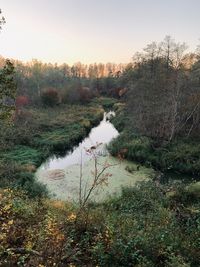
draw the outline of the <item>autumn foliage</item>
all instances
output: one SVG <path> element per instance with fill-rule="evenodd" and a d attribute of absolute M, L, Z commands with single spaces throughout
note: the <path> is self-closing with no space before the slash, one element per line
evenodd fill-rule
<path fill-rule="evenodd" d="M 15 101 L 16 105 L 17 108 L 27 106 L 29 103 L 30 102 L 27 96 L 21 95 L 22 96 L 18 96 L 16 99 L 16 103 Z"/>

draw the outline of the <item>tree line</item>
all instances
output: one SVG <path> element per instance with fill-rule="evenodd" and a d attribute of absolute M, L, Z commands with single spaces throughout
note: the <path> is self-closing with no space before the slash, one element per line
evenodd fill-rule
<path fill-rule="evenodd" d="M 127 113 L 129 117 L 128 125 L 132 127 L 136 133 L 154 138 L 159 141 L 169 142 L 179 135 L 186 137 L 194 136 L 198 136 L 200 129 L 200 46 L 198 46 L 195 52 L 187 53 L 187 45 L 184 43 L 177 43 L 170 36 L 166 36 L 162 42 L 158 43 L 154 42 L 146 46 L 141 53 L 135 54 L 131 63 L 126 65 L 122 64 L 94 64 L 86 65 L 79 63 L 70 66 L 67 64 L 60 65 L 43 63 L 37 60 L 33 60 L 26 64 L 19 61 L 11 61 L 15 69 L 15 79 L 17 86 L 17 92 L 16 105 L 47 105 L 52 106 L 63 103 L 85 103 L 89 102 L 91 98 L 102 95 L 120 98 L 124 100 L 127 104 Z M 5 65 L 5 59 L 1 56 L 0 61 L 1 72 Z"/>
<path fill-rule="evenodd" d="M 134 131 L 141 135 L 148 136 L 161 141 L 169 142 L 179 135 L 186 137 L 198 136 L 200 131 L 200 47 L 193 53 L 187 53 L 187 45 L 184 43 L 176 43 L 170 36 L 166 36 L 164 40 L 160 43 L 153 42 L 145 47 L 142 53 L 136 53 L 133 58 L 133 62 L 127 66 L 121 77 L 121 84 L 128 89 L 126 100 L 128 107 L 127 111 L 130 119 L 129 123 Z"/>
<path fill-rule="evenodd" d="M 103 64 L 102 63 L 96 64 L 96 63 L 87 65 L 79 63 L 77 63 L 72 66 L 65 64 L 60 65 L 43 63 L 37 60 L 32 60 L 31 62 L 25 63 L 15 60 L 11 60 L 15 68 L 15 78 L 17 85 L 17 96 L 27 96 L 29 102 L 35 105 L 41 103 L 42 95 L 51 95 L 55 95 L 57 92 L 57 100 L 65 103 L 87 102 L 91 97 L 101 95 L 101 94 L 111 96 L 118 96 L 117 88 L 119 87 L 117 82 L 122 74 L 126 66 L 125 64 L 115 64 L 111 63 Z M 2 56 L 0 59 L 0 66 L 1 68 L 5 65 L 5 60 Z"/>

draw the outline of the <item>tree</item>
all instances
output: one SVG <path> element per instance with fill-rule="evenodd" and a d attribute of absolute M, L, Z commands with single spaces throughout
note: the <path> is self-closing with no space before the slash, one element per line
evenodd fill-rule
<path fill-rule="evenodd" d="M 15 108 L 16 87 L 16 82 L 15 84 L 14 76 L 15 72 L 14 71 L 14 67 L 10 60 L 6 60 L 6 63 L 4 67 L 0 71 L 0 120 L 6 120 L 10 119 L 13 113 L 13 111 Z"/>
<path fill-rule="evenodd" d="M 44 78 L 42 74 L 43 74 L 42 69 L 43 65 L 41 64 L 43 63 L 35 59 L 33 61 L 32 59 L 32 64 L 31 68 L 32 74 L 31 72 L 32 76 L 32 79 L 34 87 L 35 91 L 36 90 L 38 97 L 41 97 L 41 89 L 43 81 L 43 77 Z"/>
<path fill-rule="evenodd" d="M 122 80 L 126 83 L 123 85 L 129 89 L 128 98 L 128 105 L 132 120 L 132 125 L 139 134 L 149 136 L 158 140 L 171 141 L 179 133 L 186 116 L 186 111 L 184 111 L 185 104 L 188 100 L 187 83 L 187 74 L 184 68 L 184 61 L 186 46 L 185 44 L 176 43 L 169 35 L 164 40 L 164 41 L 158 44 L 154 42 L 148 45 L 144 49 L 144 53 L 139 53 L 135 56 L 136 60 L 131 67 L 127 68 L 123 75 Z"/>
<path fill-rule="evenodd" d="M 0 120 L 9 120 L 11 117 L 15 108 L 16 85 L 14 78 L 15 73 L 14 71 L 14 67 L 10 60 L 6 60 L 4 67 L 0 70 Z M 2 12 L 0 8 L 0 30 L 2 29 L 2 25 L 5 24 L 5 19 L 2 15 L 1 16 Z"/>
<path fill-rule="evenodd" d="M 2 15 L 1 16 L 2 12 L 0 8 L 0 31 L 2 29 L 2 25 L 6 23 L 4 22 L 6 22 L 4 17 Z"/>

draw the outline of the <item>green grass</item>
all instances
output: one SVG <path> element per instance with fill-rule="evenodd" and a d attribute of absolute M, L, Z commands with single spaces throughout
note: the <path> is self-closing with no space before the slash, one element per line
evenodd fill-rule
<path fill-rule="evenodd" d="M 103 106 L 104 109 L 114 109 L 114 105 L 118 103 L 119 100 L 118 100 L 114 98 L 102 97 L 97 97 L 99 98 L 95 98 L 92 102 L 92 104 L 97 105 L 99 105 Z"/>
<path fill-rule="evenodd" d="M 47 147 L 51 150 L 56 151 L 61 151 L 72 148 L 72 145 L 76 144 L 79 141 L 85 136 L 87 132 L 85 128 L 85 127 L 78 123 L 71 123 L 68 125 L 64 127 L 66 128 L 60 129 L 52 130 L 48 132 L 45 132 L 40 135 L 33 140 L 34 144 L 38 147 Z"/>
<path fill-rule="evenodd" d="M 22 165 L 26 165 L 28 164 L 38 166 L 41 162 L 43 160 L 43 156 L 41 152 L 33 148 L 27 147 L 29 146 L 15 145 L 12 150 L 8 151 L 5 152 L 1 154 L 1 159 L 3 159 L 10 162 L 12 165 L 12 163 L 16 163 Z"/>
<path fill-rule="evenodd" d="M 34 173 L 37 167 L 48 157 L 52 154 L 61 154 L 69 150 L 87 135 L 87 134 L 93 126 L 99 123 L 103 116 L 103 110 L 99 107 L 72 105 L 67 105 L 58 108 L 40 109 L 28 109 L 23 111 L 17 122 L 9 127 L 2 127 L 0 130 L 1 143 L 0 141 L 0 182 L 1 186 L 6 186 L 9 184 L 15 186 L 15 185 L 19 186 L 21 184 L 27 191 L 28 184 L 24 182 L 25 176 L 29 182 L 30 189 L 37 186 L 33 178 L 29 179 L 26 172 Z"/>

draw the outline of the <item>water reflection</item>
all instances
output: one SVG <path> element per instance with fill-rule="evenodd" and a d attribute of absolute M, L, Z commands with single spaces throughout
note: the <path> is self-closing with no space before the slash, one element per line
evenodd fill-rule
<path fill-rule="evenodd" d="M 63 169 L 69 166 L 76 164 L 80 164 L 81 158 L 81 153 L 82 155 L 82 160 L 83 164 L 90 159 L 90 156 L 86 153 L 86 149 L 91 148 L 89 147 L 94 146 L 97 144 L 102 143 L 101 148 L 100 146 L 101 151 L 98 152 L 101 154 L 105 154 L 105 145 L 109 143 L 112 139 L 118 136 L 119 134 L 118 132 L 110 121 L 109 121 L 112 116 L 116 116 L 114 112 L 111 111 L 107 113 L 104 113 L 104 117 L 103 119 L 98 126 L 93 128 L 89 134 L 89 136 L 82 141 L 78 146 L 79 147 L 74 147 L 73 152 L 71 152 L 67 154 L 63 157 L 58 157 L 54 156 L 48 159 L 39 169 L 46 170 Z"/>

